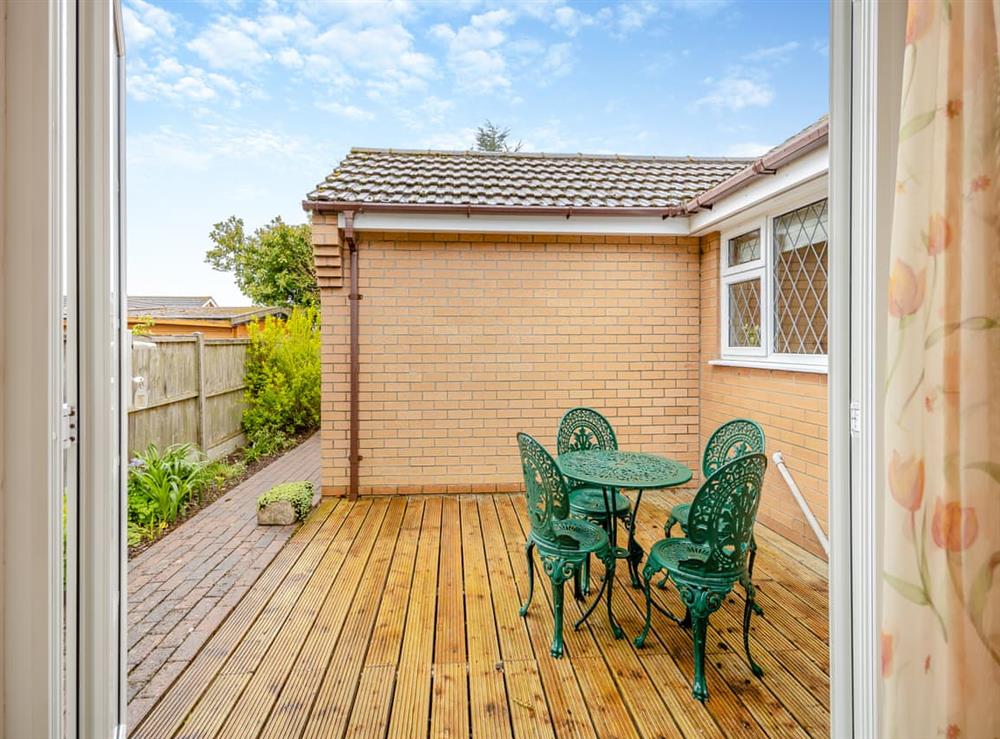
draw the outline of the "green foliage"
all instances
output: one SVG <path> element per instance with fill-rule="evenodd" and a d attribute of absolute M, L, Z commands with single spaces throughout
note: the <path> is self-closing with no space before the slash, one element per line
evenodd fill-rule
<path fill-rule="evenodd" d="M 239 289 L 256 304 L 269 306 L 318 307 L 319 297 L 312 249 L 310 228 L 307 224 L 297 225 L 285 224 L 279 216 L 249 235 L 245 233 L 243 219 L 232 216 L 226 220 L 215 224 L 209 236 L 216 245 L 207 251 L 206 260 L 215 270 L 234 273 Z"/>
<path fill-rule="evenodd" d="M 184 514 L 192 501 L 197 500 L 208 481 L 207 466 L 190 444 L 170 446 L 162 452 L 152 443 L 147 449 L 130 462 L 128 477 L 128 537 L 130 545 L 152 538 Z"/>
<path fill-rule="evenodd" d="M 301 521 L 305 519 L 311 509 L 313 494 L 313 484 L 308 481 L 299 481 L 280 484 L 258 497 L 258 509 L 262 509 L 269 504 L 281 500 L 289 501 L 296 512 L 297 518 Z"/>
<path fill-rule="evenodd" d="M 295 309 L 286 322 L 269 317 L 261 324 L 249 324 L 249 343 L 245 362 L 246 402 L 242 423 L 249 444 L 244 458 L 249 462 L 285 449 L 295 434 L 318 427 L 320 419 L 320 334 L 316 309 Z"/>
<path fill-rule="evenodd" d="M 516 152 L 521 150 L 523 144 L 520 140 L 513 145 L 509 142 L 510 128 L 500 128 L 487 119 L 484 124 L 478 127 L 475 134 L 475 147 L 477 151 L 500 152 Z"/>
<path fill-rule="evenodd" d="M 150 329 L 155 326 L 155 321 L 153 317 L 149 315 L 145 315 L 138 318 L 137 322 L 132 326 L 131 333 L 137 337 L 146 337 L 150 336 Z"/>

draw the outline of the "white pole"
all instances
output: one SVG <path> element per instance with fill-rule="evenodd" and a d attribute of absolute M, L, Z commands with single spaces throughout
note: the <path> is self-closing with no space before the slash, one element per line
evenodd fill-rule
<path fill-rule="evenodd" d="M 782 454 L 779 450 L 773 454 L 773 459 L 786 483 L 827 556 L 829 558 L 829 540 L 812 511 L 799 490 L 783 460 Z"/>

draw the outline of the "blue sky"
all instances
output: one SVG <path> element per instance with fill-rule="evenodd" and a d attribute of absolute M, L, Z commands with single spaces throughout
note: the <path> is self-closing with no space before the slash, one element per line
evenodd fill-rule
<path fill-rule="evenodd" d="M 639 0 L 625 3 L 545 1 L 507 3 L 484 0 L 353 2 L 314 0 L 207 0 L 186 2 L 126 0 L 129 290 L 132 294 L 212 294 L 224 304 L 246 304 L 229 275 L 215 272 L 202 261 L 212 225 L 235 213 L 254 228 L 279 215 L 292 223 L 306 220 L 300 202 L 352 146 L 465 149 L 472 146 L 475 127 L 487 118 L 510 129 L 528 151 L 756 156 L 826 113 L 828 102 L 828 5 L 813 1 Z"/>

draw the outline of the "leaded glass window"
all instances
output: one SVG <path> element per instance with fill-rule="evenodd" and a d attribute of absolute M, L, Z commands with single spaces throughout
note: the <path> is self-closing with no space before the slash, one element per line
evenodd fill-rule
<path fill-rule="evenodd" d="M 752 348 L 761 346 L 761 281 L 756 278 L 730 283 L 728 289 L 729 346 L 735 348 Z"/>
<path fill-rule="evenodd" d="M 773 221 L 773 289 L 773 352 L 784 354 L 814 354 L 823 355 L 827 354 L 828 314 L 827 302 L 828 284 L 828 231 L 827 200 L 824 199 L 782 215 Z"/>
<path fill-rule="evenodd" d="M 761 247 L 760 230 L 757 229 L 748 233 L 736 237 L 729 240 L 728 247 L 728 263 L 730 267 L 733 267 L 755 261 L 761 258 Z"/>

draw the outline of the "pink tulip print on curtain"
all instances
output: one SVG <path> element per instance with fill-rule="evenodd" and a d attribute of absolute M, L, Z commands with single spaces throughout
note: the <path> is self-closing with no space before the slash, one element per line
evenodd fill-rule
<path fill-rule="evenodd" d="M 997 52 L 1000 35 L 1000 0 L 909 0 L 889 284 L 885 421 L 886 485 L 883 550 L 884 555 L 881 658 L 884 737 L 1000 738 L 1000 169 L 1000 93 Z"/>

